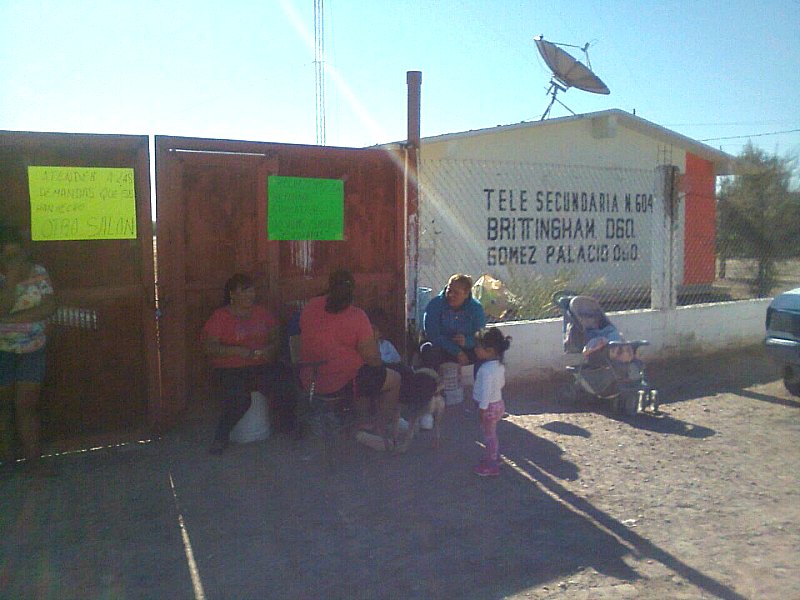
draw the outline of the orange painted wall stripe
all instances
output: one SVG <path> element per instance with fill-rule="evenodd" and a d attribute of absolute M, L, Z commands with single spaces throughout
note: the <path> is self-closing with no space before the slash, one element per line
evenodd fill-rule
<path fill-rule="evenodd" d="M 716 223 L 715 177 L 712 163 L 687 152 L 685 173 L 683 183 L 685 194 L 684 277 L 683 285 L 710 284 L 715 280 L 716 253 L 715 248 Z"/>

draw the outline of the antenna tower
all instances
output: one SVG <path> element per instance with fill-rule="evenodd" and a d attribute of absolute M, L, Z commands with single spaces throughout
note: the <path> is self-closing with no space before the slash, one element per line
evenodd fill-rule
<path fill-rule="evenodd" d="M 314 0 L 314 26 L 315 56 L 314 60 L 315 68 L 316 116 L 316 144 L 325 146 L 326 140 L 325 93 L 325 72 L 324 63 L 325 55 L 324 32 L 324 0 Z"/>

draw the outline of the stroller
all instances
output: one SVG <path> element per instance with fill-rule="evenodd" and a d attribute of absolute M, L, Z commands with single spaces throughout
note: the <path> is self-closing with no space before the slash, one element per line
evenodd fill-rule
<path fill-rule="evenodd" d="M 563 291 L 553 295 L 553 304 L 561 309 L 563 316 L 564 352 L 571 354 L 583 354 L 581 364 L 566 367 L 574 379 L 566 391 L 571 400 L 576 401 L 582 392 L 596 398 L 610 401 L 612 410 L 617 413 L 632 415 L 650 409 L 657 414 L 659 405 L 658 394 L 646 381 L 644 365 L 637 355 L 638 349 L 649 344 L 646 340 L 626 341 L 607 317 L 596 298 Z"/>

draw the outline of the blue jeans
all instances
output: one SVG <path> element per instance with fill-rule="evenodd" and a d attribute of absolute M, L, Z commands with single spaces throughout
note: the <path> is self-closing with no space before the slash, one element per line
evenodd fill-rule
<path fill-rule="evenodd" d="M 431 342 L 425 342 L 420 347 L 421 362 L 424 367 L 433 369 L 438 371 L 439 367 L 444 363 L 451 362 L 457 362 L 457 358 L 445 351 L 442 347 L 436 346 Z M 461 348 L 467 356 L 469 360 L 469 364 L 474 364 L 473 375 L 477 376 L 477 370 L 482 362 L 477 358 L 474 348 L 468 349 Z"/>
<path fill-rule="evenodd" d="M 41 384 L 44 380 L 46 363 L 45 356 L 45 347 L 30 353 L 16 353 L 0 351 L 0 386 L 4 387 L 13 385 L 16 381 Z"/>

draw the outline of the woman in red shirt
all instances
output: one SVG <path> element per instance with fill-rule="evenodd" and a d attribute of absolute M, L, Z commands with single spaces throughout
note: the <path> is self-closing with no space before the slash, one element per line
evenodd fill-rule
<path fill-rule="evenodd" d="M 236 274 L 225 283 L 225 305 L 214 312 L 203 328 L 206 349 L 219 384 L 222 410 L 210 452 L 217 455 L 222 453 L 229 443 L 230 432 L 251 406 L 251 391 L 257 390 L 267 394 L 274 392 L 276 405 L 283 405 L 290 396 L 286 393 L 291 374 L 276 359 L 278 344 L 278 323 L 273 314 L 262 306 L 255 303 L 256 295 L 253 280 L 246 275 Z"/>

